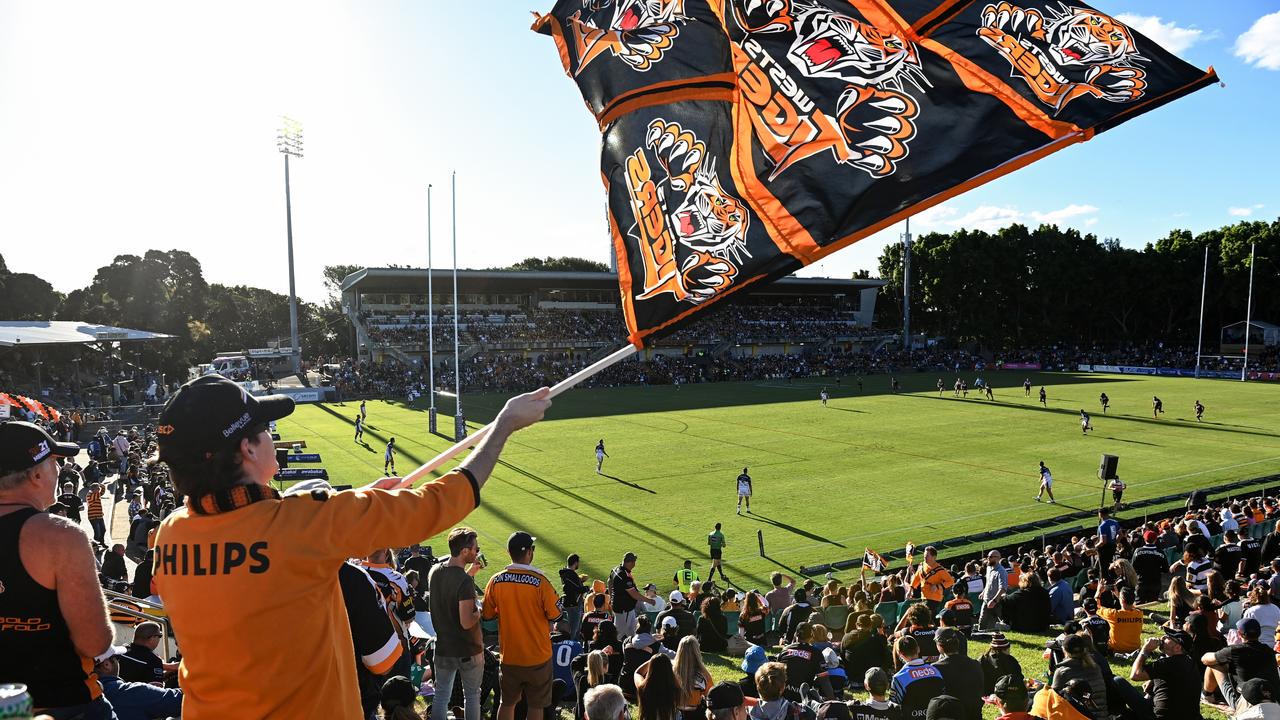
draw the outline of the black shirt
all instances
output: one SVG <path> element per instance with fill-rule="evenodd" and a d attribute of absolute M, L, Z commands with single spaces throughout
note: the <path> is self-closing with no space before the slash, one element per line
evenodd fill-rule
<path fill-rule="evenodd" d="M 868 700 L 864 702 L 852 701 L 847 703 L 853 720 L 902 720 L 901 708 L 896 703 L 890 702 L 870 704 L 874 701 Z M 875 706 L 882 705 L 882 707 Z"/>
<path fill-rule="evenodd" d="M 83 507 L 83 502 L 79 496 L 74 493 L 63 493 L 57 497 L 57 501 L 63 504 L 67 509 L 67 517 L 78 524 L 81 520 L 81 511 Z"/>
<path fill-rule="evenodd" d="M 1194 658 L 1184 655 L 1168 656 L 1146 662 L 1145 666 L 1147 674 L 1153 681 L 1152 688 L 1154 712 L 1156 720 L 1200 720 L 1200 695 L 1203 678 L 1203 668 Z"/>
<path fill-rule="evenodd" d="M 966 711 L 964 720 L 981 720 L 983 704 L 982 695 L 984 683 L 983 670 L 978 661 L 963 655 L 946 656 L 933 664 L 942 673 L 947 693 L 959 699 Z"/>
<path fill-rule="evenodd" d="M 1261 542 L 1255 538 L 1249 537 L 1242 537 L 1239 542 L 1239 546 L 1244 554 L 1244 559 L 1240 574 L 1247 577 L 1258 569 L 1260 564 L 1261 552 Z"/>
<path fill-rule="evenodd" d="M 562 607 L 567 610 L 581 607 L 586 588 L 576 571 L 568 567 L 560 568 L 559 575 L 562 585 Z"/>
<path fill-rule="evenodd" d="M 818 673 L 822 671 L 821 655 L 810 643 L 794 643 L 785 647 L 777 659 L 787 667 L 787 683 L 789 687 L 797 688 L 803 683 L 813 683 Z"/>
<path fill-rule="evenodd" d="M 636 590 L 636 585 L 631 573 L 624 566 L 620 565 L 613 569 L 609 578 L 609 589 L 611 605 L 615 613 L 625 613 L 635 610 L 637 606 L 637 600 L 630 595 L 629 590 Z"/>
<path fill-rule="evenodd" d="M 1169 565 L 1163 552 L 1154 545 L 1144 545 L 1136 549 L 1132 557 L 1132 565 L 1142 584 L 1159 584 L 1164 573 L 1168 571 Z"/>
<path fill-rule="evenodd" d="M 1224 543 L 1215 552 L 1214 560 L 1217 567 L 1227 578 L 1233 578 L 1237 576 L 1240 565 L 1245 556 L 1242 548 L 1238 544 Z"/>
<path fill-rule="evenodd" d="M 1280 674 L 1277 670 L 1276 651 L 1258 641 L 1254 640 L 1239 644 L 1225 647 L 1215 653 L 1215 659 L 1219 664 L 1227 666 L 1226 673 L 1234 679 L 1234 684 L 1238 688 L 1247 680 L 1257 678 L 1265 680 L 1271 688 L 1273 697 L 1280 697 Z"/>
<path fill-rule="evenodd" d="M 119 663 L 119 675 L 121 679 L 130 682 L 141 682 L 145 683 L 164 682 L 164 671 L 162 661 L 153 651 L 146 647 L 135 643 L 130 643 L 125 654 L 128 659 L 122 659 Z"/>

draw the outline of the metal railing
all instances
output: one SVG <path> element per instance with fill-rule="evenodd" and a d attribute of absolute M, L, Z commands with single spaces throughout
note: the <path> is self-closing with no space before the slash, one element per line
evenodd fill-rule
<path fill-rule="evenodd" d="M 103 588 L 102 591 L 108 602 L 109 612 L 114 615 L 118 614 L 144 621 L 152 621 L 161 624 L 164 629 L 162 636 L 163 657 L 168 658 L 173 656 L 170 642 L 176 642 L 171 622 L 166 614 L 152 614 L 146 611 L 149 609 L 164 613 L 163 607 L 139 598 Z M 141 607 L 141 611 L 129 606 Z M 125 602 L 131 606 L 121 605 Z"/>

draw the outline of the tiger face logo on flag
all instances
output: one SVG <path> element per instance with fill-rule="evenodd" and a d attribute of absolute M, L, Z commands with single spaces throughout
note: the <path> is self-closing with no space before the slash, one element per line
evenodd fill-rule
<path fill-rule="evenodd" d="M 684 12 L 684 0 L 584 0 L 582 10 L 571 17 L 576 42 L 581 51 L 575 74 L 580 73 L 595 60 L 608 53 L 625 62 L 638 72 L 645 72 L 662 59 L 679 33 L 680 23 L 688 19 Z"/>
<path fill-rule="evenodd" d="M 1131 30 L 1116 20 L 1095 10 L 1062 5 L 1045 13 L 1033 8 L 1022 8 L 1007 1 L 986 5 L 981 14 L 982 26 L 976 33 L 1010 64 L 1012 77 L 1021 78 L 1039 101 L 1058 112 L 1075 99 L 1086 96 L 1117 103 L 1133 102 L 1143 96 L 1146 88 L 1146 72 L 1139 64 L 1148 60 L 1138 53 Z"/>
<path fill-rule="evenodd" d="M 644 145 L 626 158 L 627 191 L 636 222 L 628 231 L 640 247 L 644 273 L 643 289 L 635 297 L 642 300 L 668 293 L 681 302 L 701 303 L 732 286 L 743 258 L 751 257 L 745 245 L 749 216 L 742 201 L 724 191 L 715 168 L 716 158 L 707 154 L 705 144 L 680 124 L 657 118 L 648 125 Z"/>
<path fill-rule="evenodd" d="M 746 36 L 740 46 L 740 79 L 744 94 L 756 111 L 751 115 L 763 144 L 775 163 L 770 180 L 798 161 L 829 151 L 837 162 L 858 167 L 877 179 L 895 173 L 898 162 L 906 157 L 915 134 L 919 103 L 911 93 L 928 87 L 917 48 L 892 29 L 879 28 L 864 19 L 840 13 L 811 0 L 735 0 L 734 17 Z M 790 38 L 783 62 L 765 47 L 775 45 L 775 37 Z M 820 108 L 811 98 L 820 91 L 822 96 L 837 97 L 834 107 Z M 822 88 L 822 80 L 839 82 L 834 92 Z M 812 82 L 796 81 L 793 72 Z"/>

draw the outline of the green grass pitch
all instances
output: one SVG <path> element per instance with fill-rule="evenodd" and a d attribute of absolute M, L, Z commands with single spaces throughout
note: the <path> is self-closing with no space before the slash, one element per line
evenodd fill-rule
<path fill-rule="evenodd" d="M 887 375 L 868 376 L 860 393 L 854 378 L 824 378 L 572 391 L 556 400 L 547 420 L 512 437 L 468 524 L 478 530 L 492 570 L 505 564 L 505 538 L 518 527 L 539 537 L 535 564 L 552 573 L 572 551 L 581 554 L 585 571 L 602 578 L 629 549 L 640 555 L 636 578 L 668 590 L 674 570 L 688 557 L 706 577 L 706 534 L 720 521 L 728 540 L 724 561 L 730 580 L 740 588 L 767 587 L 769 573 L 861 556 L 864 547 L 886 550 L 1097 507 L 1102 493 L 1096 471 L 1101 453 L 1118 454 L 1128 501 L 1274 473 L 1280 468 L 1280 386 L 1213 380 L 1063 373 L 1032 374 L 1032 397 L 1024 397 L 1021 383 L 1027 372 L 986 372 L 996 391 L 994 403 L 971 391 L 967 399 L 952 398 L 953 373 L 940 375 L 948 388 L 938 397 L 935 372 L 901 374 L 902 393 L 890 394 Z M 428 432 L 424 400 L 411 407 L 399 402 L 369 402 L 365 447 L 352 442 L 357 402 L 305 405 L 278 425 L 283 440 L 306 440 L 308 452 L 319 452 L 334 484 L 364 485 L 380 476 L 386 437 L 397 437 L 399 473 L 406 473 L 452 443 Z M 464 394 L 463 407 L 472 423 L 488 421 L 506 398 Z M 754 481 L 753 514 L 735 515 L 735 478 L 746 465 Z M 1040 459 L 1054 472 L 1058 506 L 1035 503 Z M 610 454 L 597 476 L 593 448 L 602 437 Z M 1081 407 L 1091 413 L 1095 430 L 1083 437 L 1077 419 Z M 441 407 L 440 430 L 452 429 L 452 402 Z M 1162 397 L 1166 414 L 1152 420 L 1151 396 Z M 1205 422 L 1196 424 L 1192 407 L 1197 398 L 1206 405 Z M 1111 396 L 1111 410 L 1104 416 L 1096 399 L 1102 391 Z M 832 393 L 828 408 L 817 400 L 822 386 Z M 767 557 L 759 556 L 756 535 L 762 529 Z M 1045 385 L 1049 407 L 1041 407 L 1035 394 Z M 428 541 L 439 554 L 446 546 L 441 536 Z"/>

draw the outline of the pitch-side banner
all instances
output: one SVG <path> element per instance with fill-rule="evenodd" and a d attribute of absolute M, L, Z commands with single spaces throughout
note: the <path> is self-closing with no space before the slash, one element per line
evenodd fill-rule
<path fill-rule="evenodd" d="M 1080 3 L 893 0 L 561 0 L 533 28 L 554 37 L 562 63 L 600 125 L 603 138 L 602 167 L 629 339 L 638 346 L 735 293 L 778 278 L 909 216 L 1216 81 L 1214 72 L 1197 70 L 1111 17 Z"/>

